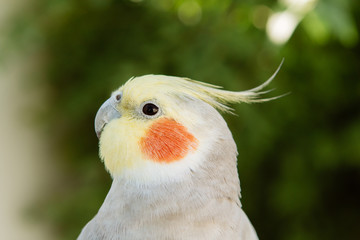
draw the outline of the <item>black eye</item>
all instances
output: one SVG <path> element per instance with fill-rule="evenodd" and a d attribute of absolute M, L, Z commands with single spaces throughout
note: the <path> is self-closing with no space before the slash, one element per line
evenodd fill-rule
<path fill-rule="evenodd" d="M 120 101 L 122 96 L 121 94 L 117 94 L 115 97 L 116 101 Z"/>
<path fill-rule="evenodd" d="M 144 105 L 142 110 L 145 115 L 153 116 L 154 115 L 159 111 L 159 108 L 155 105 L 151 103 L 148 103 Z"/>

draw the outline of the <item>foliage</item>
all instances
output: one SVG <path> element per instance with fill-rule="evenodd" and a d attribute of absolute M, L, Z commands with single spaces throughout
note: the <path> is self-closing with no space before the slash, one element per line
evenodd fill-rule
<path fill-rule="evenodd" d="M 41 82 L 48 86 L 49 97 L 46 105 L 47 111 L 41 115 L 48 132 L 49 142 L 59 155 L 56 159 L 62 163 L 61 179 L 53 179 L 57 186 L 40 202 L 37 212 L 53 224 L 61 239 L 75 239 L 83 226 L 96 213 L 104 198 L 111 182 L 97 156 L 97 140 L 93 130 L 93 119 L 98 108 L 111 92 L 131 77 L 150 73 L 183 76 L 223 86 L 230 90 L 244 90 L 258 85 L 269 77 L 284 56 L 285 62 L 273 85 L 277 90 L 272 94 L 292 93 L 278 100 L 264 104 L 235 106 L 238 116 L 225 116 L 236 140 L 239 152 L 239 171 L 242 184 L 243 206 L 253 223 L 261 239 L 338 239 L 357 239 L 360 235 L 358 214 L 360 198 L 360 92 L 360 47 L 358 43 L 358 35 L 360 8 L 354 1 L 346 0 L 319 1 L 315 9 L 307 14 L 287 43 L 278 47 L 269 41 L 261 25 L 254 26 L 255 11 L 260 5 L 275 11 L 284 7 L 271 1 L 201 0 L 132 0 L 37 0 L 21 12 L 14 23 L 12 34 L 17 46 L 41 58 L 40 70 L 44 73 Z"/>

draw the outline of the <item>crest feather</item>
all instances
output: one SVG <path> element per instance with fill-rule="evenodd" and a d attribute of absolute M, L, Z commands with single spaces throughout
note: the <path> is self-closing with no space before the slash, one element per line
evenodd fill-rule
<path fill-rule="evenodd" d="M 231 91 L 223 90 L 222 87 L 215 85 L 194 80 L 187 78 L 174 77 L 162 75 L 147 75 L 139 77 L 131 78 L 122 88 L 127 91 L 139 93 L 139 91 L 144 98 L 150 98 L 154 96 L 160 96 L 160 93 L 172 96 L 176 96 L 187 95 L 201 100 L 209 104 L 220 111 L 228 112 L 232 113 L 232 108 L 228 106 L 228 104 L 235 103 L 253 103 L 270 101 L 284 96 L 284 95 L 268 98 L 262 98 L 262 95 L 271 91 L 274 89 L 266 90 L 262 90 L 268 86 L 278 73 L 283 63 L 283 59 L 273 75 L 266 81 L 262 84 L 254 88 L 244 91 Z M 146 95 L 150 93 L 150 97 Z"/>
<path fill-rule="evenodd" d="M 279 71 L 283 63 L 283 59 L 279 66 L 273 75 L 266 81 L 262 84 L 254 88 L 244 91 L 229 91 L 221 89 L 222 87 L 185 78 L 182 78 L 187 81 L 186 86 L 187 90 L 191 91 L 191 95 L 200 99 L 206 102 L 221 111 L 227 112 L 231 112 L 233 110 L 226 104 L 233 103 L 240 103 L 242 102 L 247 103 L 251 103 L 264 102 L 277 99 L 287 94 L 269 98 L 262 98 L 262 95 L 272 91 L 273 89 L 262 91 L 265 87 L 267 87 L 275 77 Z"/>

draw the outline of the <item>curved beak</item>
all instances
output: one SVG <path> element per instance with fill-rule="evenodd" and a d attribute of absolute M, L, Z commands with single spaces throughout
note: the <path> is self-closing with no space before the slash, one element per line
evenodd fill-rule
<path fill-rule="evenodd" d="M 108 124 L 111 120 L 116 119 L 121 117 L 121 113 L 117 110 L 116 105 L 116 101 L 115 99 L 111 97 L 103 103 L 101 107 L 99 109 L 96 115 L 94 125 L 96 134 L 99 139 L 100 139 L 101 134 L 106 124 Z"/>

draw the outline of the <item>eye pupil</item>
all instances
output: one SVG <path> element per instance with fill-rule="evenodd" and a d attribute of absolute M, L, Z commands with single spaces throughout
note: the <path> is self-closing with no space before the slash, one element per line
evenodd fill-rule
<path fill-rule="evenodd" d="M 146 116 L 147 115 L 151 116 L 156 114 L 159 110 L 159 108 L 155 105 L 151 103 L 148 103 L 144 105 L 143 108 L 143 112 Z"/>
<path fill-rule="evenodd" d="M 121 94 L 117 94 L 115 97 L 116 100 L 119 101 L 121 100 Z"/>

